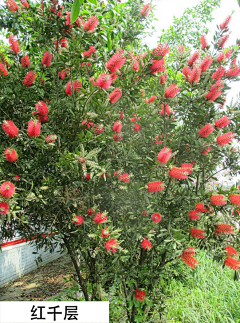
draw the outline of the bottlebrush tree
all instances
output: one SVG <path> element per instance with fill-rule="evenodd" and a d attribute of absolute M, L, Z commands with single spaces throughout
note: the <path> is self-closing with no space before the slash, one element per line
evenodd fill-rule
<path fill-rule="evenodd" d="M 239 152 L 234 146 L 239 137 L 239 102 L 225 108 L 224 101 L 230 82 L 238 79 L 240 68 L 237 58 L 240 43 L 227 48 L 229 18 L 219 26 L 212 47 L 207 44 L 204 34 L 198 41 L 203 50 L 191 53 L 180 46 L 175 62 L 168 65 L 168 54 L 171 49 L 167 44 L 158 44 L 154 50 L 143 50 L 139 39 L 151 15 L 152 5 L 137 1 L 100 3 L 96 6 L 86 2 L 82 5 L 76 22 L 71 23 L 71 3 L 44 2 L 34 3 L 23 1 L 18 3 L 8 0 L 0 12 L 9 45 L 3 45 L 0 67 L 1 125 L 1 173 L 0 192 L 1 234 L 3 238 L 11 237 L 13 224 L 25 239 L 52 251 L 58 244 L 69 253 L 75 269 L 79 286 L 86 300 L 102 300 L 102 291 L 107 292 L 113 284 L 124 305 L 127 322 L 156 321 L 155 312 L 161 300 L 160 277 L 170 278 L 173 273 L 169 268 L 170 263 L 176 266 L 181 262 L 192 269 L 199 263 L 195 257 L 199 248 L 213 249 L 224 265 L 236 271 L 240 266 L 238 254 L 239 230 L 236 224 L 239 218 L 240 192 L 237 187 L 225 188 L 221 186 L 213 193 L 204 188 L 220 169 L 219 165 L 237 175 Z"/>

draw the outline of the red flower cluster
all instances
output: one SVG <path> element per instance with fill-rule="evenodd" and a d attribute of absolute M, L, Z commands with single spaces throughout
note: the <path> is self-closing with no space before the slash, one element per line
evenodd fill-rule
<path fill-rule="evenodd" d="M 122 127 L 122 122 L 119 120 L 117 120 L 114 124 L 112 128 L 113 131 L 119 133 L 121 131 Z"/>
<path fill-rule="evenodd" d="M 51 63 L 52 57 L 53 56 L 50 52 L 46 51 L 43 56 L 41 64 L 47 68 L 49 67 Z"/>
<path fill-rule="evenodd" d="M 45 142 L 48 144 L 53 143 L 57 138 L 58 137 L 54 134 L 53 134 L 51 135 L 50 135 L 45 138 Z"/>
<path fill-rule="evenodd" d="M 226 205 L 227 201 L 226 203 L 224 195 L 220 194 L 221 195 L 212 195 L 210 201 L 212 205 Z"/>
<path fill-rule="evenodd" d="M 17 36 L 13 36 L 9 35 L 8 37 L 11 51 L 15 54 L 18 54 L 20 50 L 19 45 L 17 39 L 14 38 Z"/>
<path fill-rule="evenodd" d="M 205 148 L 201 151 L 202 154 L 207 155 L 210 150 L 211 150 L 211 146 L 205 147 L 207 148 L 203 147 Z"/>
<path fill-rule="evenodd" d="M 15 1 L 11 0 L 7 0 L 6 3 L 7 7 L 9 8 L 11 12 L 16 12 L 18 10 L 18 6 Z"/>
<path fill-rule="evenodd" d="M 224 249 L 228 252 L 225 254 L 230 255 L 234 255 L 232 254 L 237 255 L 238 254 L 236 250 L 237 249 L 232 248 L 234 247 L 228 246 Z"/>
<path fill-rule="evenodd" d="M 4 120 L 2 126 L 3 130 L 7 133 L 10 138 L 15 138 L 13 137 L 18 136 L 19 132 L 19 130 L 16 126 L 13 121 L 9 120 Z"/>
<path fill-rule="evenodd" d="M 114 239 L 109 239 L 105 244 L 105 249 L 112 252 L 113 253 L 117 252 L 118 246 L 119 246 L 118 242 Z"/>
<path fill-rule="evenodd" d="M 158 223 L 161 221 L 161 215 L 159 213 L 156 213 L 152 214 L 151 218 L 153 222 Z"/>
<path fill-rule="evenodd" d="M 231 132 L 227 132 L 229 133 L 225 133 L 222 135 L 217 137 L 217 143 L 221 146 L 222 146 L 229 143 L 230 142 L 234 139 L 234 134 Z"/>
<path fill-rule="evenodd" d="M 123 138 L 123 135 L 121 135 L 118 133 L 113 136 L 114 141 L 118 142 L 119 141 Z"/>
<path fill-rule="evenodd" d="M 15 192 L 15 188 L 14 184 L 8 181 L 4 182 L 3 182 L 0 187 L 0 193 L 3 197 L 8 198 L 12 197 L 12 196 Z"/>
<path fill-rule="evenodd" d="M 106 214 L 102 212 L 98 212 L 95 216 L 93 220 L 97 225 L 100 224 L 102 224 L 106 222 L 107 220 L 107 216 Z"/>
<path fill-rule="evenodd" d="M 227 77 L 227 78 L 236 76 L 240 74 L 240 67 L 233 67 L 235 68 L 230 68 L 227 72 L 226 70 L 225 77 Z"/>
<path fill-rule="evenodd" d="M 193 247 L 189 247 L 191 248 L 186 249 L 182 252 L 181 256 L 180 256 L 182 260 L 186 263 L 186 265 L 192 268 L 193 270 L 195 267 L 198 263 L 198 262 L 193 256 L 197 252 L 195 252 Z"/>
<path fill-rule="evenodd" d="M 214 84 L 212 84 L 210 90 L 206 95 L 207 100 L 212 101 L 214 101 L 216 99 L 222 94 L 221 89 L 224 85 L 224 84 L 219 81 L 221 80 L 219 80 Z"/>
<path fill-rule="evenodd" d="M 29 65 L 29 56 L 28 55 L 24 55 L 21 59 L 21 63 L 22 67 L 27 67 L 28 69 Z"/>
<path fill-rule="evenodd" d="M 72 84 L 72 88 L 71 87 L 71 83 L 70 81 L 67 83 L 65 92 L 67 96 L 68 95 L 71 96 L 72 94 L 72 89 L 73 87 L 74 92 L 79 92 L 81 88 L 81 82 L 77 80 L 75 80 Z"/>
<path fill-rule="evenodd" d="M 218 42 L 218 45 L 222 48 L 223 48 L 229 37 L 229 35 L 227 35 L 223 36 Z"/>
<path fill-rule="evenodd" d="M 32 85 L 36 78 L 36 72 L 34 71 L 29 71 L 23 81 L 23 84 L 28 87 L 30 87 Z"/>
<path fill-rule="evenodd" d="M 167 44 L 163 46 L 162 44 L 159 44 L 156 49 L 154 49 L 151 53 L 152 55 L 156 57 L 163 56 L 164 56 L 169 53 L 169 46 Z"/>
<path fill-rule="evenodd" d="M 187 66 L 182 69 L 182 72 L 188 82 L 189 81 L 191 83 L 198 83 L 200 79 L 201 73 L 202 72 L 201 68 L 197 68 L 195 65 L 192 70 L 191 70 L 189 66 Z"/>
<path fill-rule="evenodd" d="M 155 192 L 162 191 L 164 188 L 163 183 L 160 181 L 156 181 L 154 182 L 150 182 L 146 185 L 148 186 L 147 190 L 152 193 Z"/>
<path fill-rule="evenodd" d="M 208 211 L 206 210 L 208 209 L 204 208 L 204 204 L 202 203 L 197 203 L 195 209 L 197 211 L 203 213 Z"/>
<path fill-rule="evenodd" d="M 0 215 L 4 215 L 8 213 L 9 209 L 9 205 L 5 202 L 0 202 Z"/>
<path fill-rule="evenodd" d="M 120 87 L 118 87 L 112 91 L 109 95 L 109 99 L 112 104 L 113 104 L 117 101 L 119 100 L 122 95 L 122 91 L 118 88 Z"/>
<path fill-rule="evenodd" d="M 195 52 L 191 57 L 189 60 L 188 65 L 192 66 L 193 64 L 194 63 L 199 59 L 200 55 L 200 53 L 199 52 Z"/>
<path fill-rule="evenodd" d="M 206 41 L 206 37 L 207 36 L 203 35 L 200 37 L 201 47 L 203 51 L 206 47 L 208 47 L 207 40 Z"/>
<path fill-rule="evenodd" d="M 164 74 L 160 76 L 159 80 L 160 84 L 165 84 L 168 76 L 168 74 Z"/>
<path fill-rule="evenodd" d="M 106 64 L 107 69 L 114 74 L 115 74 L 117 70 L 118 70 L 125 64 L 126 60 L 124 56 L 124 53 L 122 49 L 121 49 L 111 57 Z"/>
<path fill-rule="evenodd" d="M 16 149 L 8 148 L 7 148 L 4 153 L 5 157 L 6 157 L 7 161 L 11 162 L 15 162 L 18 158 L 18 155 L 16 151 L 14 150 Z"/>
<path fill-rule="evenodd" d="M 141 243 L 141 247 L 146 250 L 150 250 L 152 247 L 152 245 L 150 241 L 146 238 L 144 238 Z"/>
<path fill-rule="evenodd" d="M 141 302 L 145 299 L 146 293 L 145 292 L 138 289 L 136 289 L 136 291 L 134 295 L 137 300 Z"/>
<path fill-rule="evenodd" d="M 137 123 L 135 123 L 132 128 L 134 132 L 139 132 L 141 128 L 141 126 Z"/>
<path fill-rule="evenodd" d="M 201 68 L 202 72 L 206 71 L 211 65 L 213 61 L 213 59 L 208 56 L 206 56 L 203 60 L 200 65 L 200 70 Z"/>
<path fill-rule="evenodd" d="M 145 104 L 151 103 L 155 101 L 156 98 L 157 100 L 157 96 L 155 95 L 152 96 L 148 99 L 145 100 Z"/>
<path fill-rule="evenodd" d="M 92 208 L 94 207 L 91 207 L 91 208 L 87 210 L 88 215 L 91 216 L 97 211 Z"/>
<path fill-rule="evenodd" d="M 198 133 L 200 137 L 206 137 L 210 134 L 215 130 L 214 126 L 211 124 L 210 123 L 206 124 L 201 130 L 200 129 Z"/>
<path fill-rule="evenodd" d="M 229 197 L 231 203 L 235 205 L 240 205 L 240 195 L 238 194 L 231 194 Z"/>
<path fill-rule="evenodd" d="M 130 175 L 127 173 L 123 173 L 123 174 L 118 171 L 115 171 L 114 174 L 114 176 L 118 177 L 120 180 L 121 181 L 128 183 L 130 182 Z"/>
<path fill-rule="evenodd" d="M 35 104 L 37 111 L 35 111 L 34 110 L 33 115 L 36 115 L 40 122 L 43 122 L 48 120 L 47 114 L 49 113 L 48 108 L 45 102 L 43 101 L 39 101 L 36 105 Z"/>
<path fill-rule="evenodd" d="M 203 230 L 198 229 L 194 228 L 191 228 L 191 236 L 195 238 L 199 238 L 201 239 L 205 238 L 205 231 Z"/>
<path fill-rule="evenodd" d="M 221 118 L 217 120 L 216 119 L 215 126 L 215 127 L 220 128 L 226 127 L 226 126 L 230 124 L 231 121 L 228 116 L 224 115 L 226 116 L 224 116 Z"/>
<path fill-rule="evenodd" d="M 144 6 L 141 11 L 141 15 L 145 17 L 147 17 L 151 9 L 151 3 L 149 3 L 145 5 Z"/>
<path fill-rule="evenodd" d="M 90 46 L 90 47 L 87 51 L 83 52 L 83 56 L 86 57 L 92 57 L 90 56 L 96 52 L 96 48 L 95 48 L 92 46 Z"/>
<path fill-rule="evenodd" d="M 84 219 L 84 217 L 79 215 L 80 216 L 76 216 L 74 219 L 75 224 L 77 225 L 81 225 L 83 223 Z"/>
<path fill-rule="evenodd" d="M 169 114 L 173 111 L 171 111 L 169 105 L 167 104 L 163 104 L 160 106 L 161 110 L 159 114 L 161 114 L 165 115 L 165 112 L 167 115 L 171 115 Z"/>
<path fill-rule="evenodd" d="M 172 167 L 171 171 L 170 169 L 169 172 L 169 176 L 173 177 L 171 178 L 182 179 L 187 179 L 188 177 L 189 172 L 188 172 L 187 168 L 179 167 Z"/>
<path fill-rule="evenodd" d="M 7 76 L 8 75 L 8 71 L 7 70 L 3 63 L 0 63 L 0 75 L 3 73 L 4 76 Z"/>
<path fill-rule="evenodd" d="M 212 78 L 213 79 L 220 80 L 223 76 L 225 72 L 225 68 L 221 66 L 219 66 L 217 70 L 213 73 Z"/>
<path fill-rule="evenodd" d="M 233 227 L 232 225 L 224 224 L 219 224 L 215 230 L 215 234 L 218 236 L 221 233 L 233 233 Z"/>
<path fill-rule="evenodd" d="M 167 163 L 169 159 L 170 159 L 172 155 L 172 151 L 171 148 L 165 147 L 159 152 L 157 159 L 158 157 L 158 161 L 162 164 L 163 164 Z"/>
<path fill-rule="evenodd" d="M 31 119 L 28 123 L 28 133 L 29 137 L 38 137 L 40 134 L 41 127 L 41 123 L 38 121 Z"/>
<path fill-rule="evenodd" d="M 112 76 L 108 74 L 101 74 L 96 81 L 96 85 L 100 88 L 105 90 L 109 88 L 112 82 Z"/>
<path fill-rule="evenodd" d="M 161 60 L 152 60 L 152 65 L 150 66 L 151 74 L 155 75 L 156 74 L 162 72 L 166 70 L 166 67 L 164 66 L 165 62 L 163 57 Z"/>
<path fill-rule="evenodd" d="M 109 236 L 110 234 L 109 229 L 107 228 L 103 228 L 101 234 L 102 237 L 105 238 Z"/>
<path fill-rule="evenodd" d="M 224 265 L 225 265 L 235 270 L 238 270 L 240 267 L 240 262 L 237 260 L 233 258 L 229 257 L 224 261 Z"/>
<path fill-rule="evenodd" d="M 199 220 L 199 212 L 196 210 L 191 210 L 193 211 L 189 211 L 189 220 L 194 221 L 195 220 Z"/>
<path fill-rule="evenodd" d="M 85 31 L 94 31 L 97 26 L 99 22 L 99 21 L 98 17 L 94 16 L 91 16 L 84 25 L 83 27 Z"/>
<path fill-rule="evenodd" d="M 229 15 L 221 25 L 220 23 L 220 29 L 224 29 L 227 30 L 228 29 L 228 25 L 231 19 L 231 15 Z"/>
<path fill-rule="evenodd" d="M 164 94 L 165 99 L 166 98 L 171 98 L 175 97 L 176 94 L 180 91 L 179 87 L 175 84 L 170 85 L 165 91 Z"/>

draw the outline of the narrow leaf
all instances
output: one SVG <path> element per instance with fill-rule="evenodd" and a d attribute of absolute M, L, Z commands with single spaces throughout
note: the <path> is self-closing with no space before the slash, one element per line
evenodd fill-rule
<path fill-rule="evenodd" d="M 88 2 L 95 4 L 97 7 L 98 3 L 97 0 L 88 0 Z"/>
<path fill-rule="evenodd" d="M 238 0 L 238 4 L 240 7 L 240 0 Z"/>
<path fill-rule="evenodd" d="M 71 23 L 74 23 L 78 17 L 80 9 L 80 5 L 82 4 L 84 0 L 74 0 L 73 7 L 72 5 L 70 20 L 71 18 Z"/>

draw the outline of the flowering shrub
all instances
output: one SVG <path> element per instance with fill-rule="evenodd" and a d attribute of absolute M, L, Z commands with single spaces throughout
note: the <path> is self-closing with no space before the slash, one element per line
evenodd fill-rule
<path fill-rule="evenodd" d="M 199 52 L 191 53 L 183 48 L 175 53 L 175 62 L 169 61 L 167 56 L 171 49 L 167 44 L 160 44 L 152 51 L 143 51 L 139 38 L 152 13 L 152 5 L 139 1 L 120 3 L 114 1 L 96 6 L 84 2 L 76 21 L 71 21 L 70 8 L 68 1 L 62 6 L 54 1 L 19 6 L 12 0 L 0 10 L 3 24 L 11 42 L 3 47 L 1 58 L 0 90 L 4 109 L 0 110 L 2 128 L 1 137 L 1 169 L 0 208 L 2 237 L 9 237 L 12 230 L 5 230 L 14 222 L 24 238 L 36 237 L 36 244 L 53 250 L 57 243 L 69 253 L 77 275 L 79 286 L 86 300 L 101 300 L 101 289 L 107 290 L 113 283 L 117 283 L 119 294 L 123 299 L 128 322 L 141 322 L 147 317 L 151 318 L 161 293 L 158 287 L 159 276 L 170 277 L 169 264 L 181 261 L 193 270 L 199 263 L 195 257 L 200 247 L 214 249 L 221 261 L 235 270 L 239 268 L 237 259 L 226 253 L 226 246 L 238 249 L 239 231 L 235 224 L 240 214 L 231 212 L 239 203 L 239 191 L 234 187 L 228 189 L 221 187 L 215 192 L 205 192 L 205 187 L 214 176 L 216 167 L 221 164 L 233 174 L 237 174 L 239 153 L 229 149 L 233 140 L 239 139 L 239 104 L 222 109 L 230 80 L 237 80 L 240 70 L 237 61 L 239 44 L 224 49 L 228 28 L 220 28 L 215 37 L 214 51 L 207 45 L 205 36 L 199 39 Z M 222 54 L 226 56 L 219 62 L 218 57 Z M 8 35 L 10 29 L 16 36 Z"/>

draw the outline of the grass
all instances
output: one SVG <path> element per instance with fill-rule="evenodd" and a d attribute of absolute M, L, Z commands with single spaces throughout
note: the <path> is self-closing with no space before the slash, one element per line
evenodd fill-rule
<path fill-rule="evenodd" d="M 202 252 L 198 258 L 199 264 L 187 277 L 186 281 L 182 281 L 172 280 L 168 286 L 167 291 L 170 296 L 166 301 L 166 322 L 185 323 L 240 323 L 240 281 L 234 281 L 233 278 L 234 271 L 228 267 L 222 268 L 221 264 L 212 261 L 212 258 Z"/>

